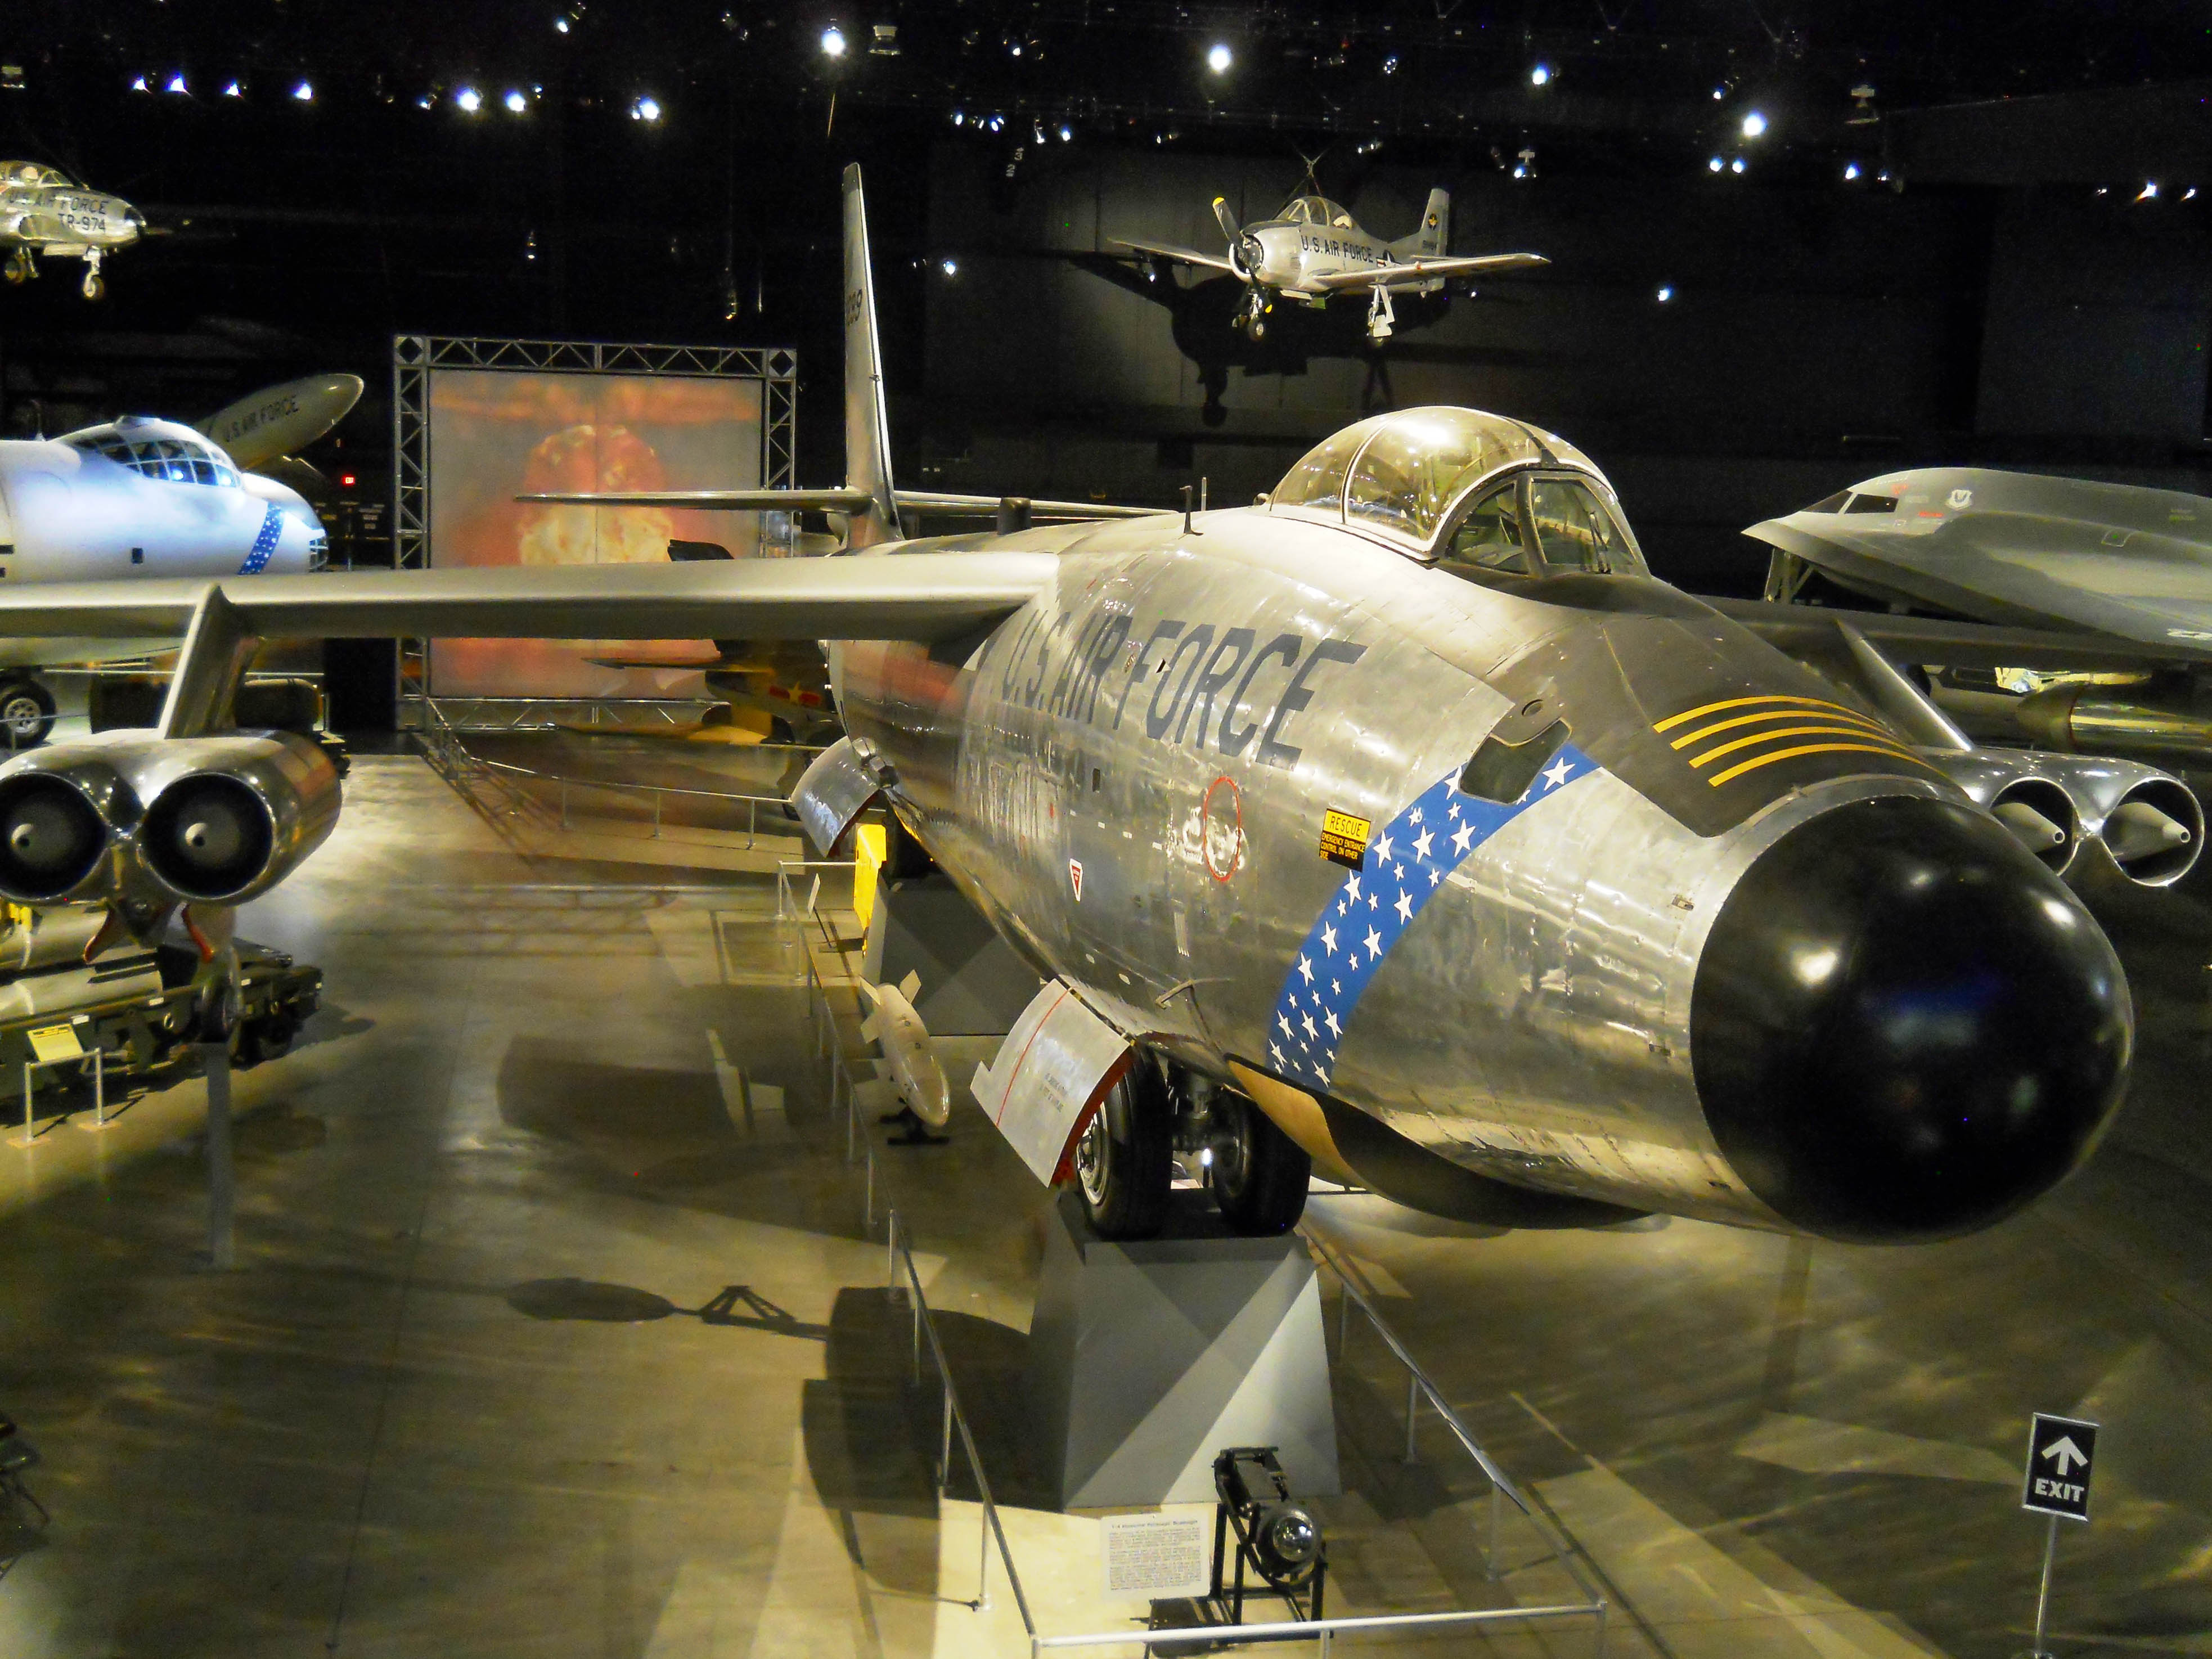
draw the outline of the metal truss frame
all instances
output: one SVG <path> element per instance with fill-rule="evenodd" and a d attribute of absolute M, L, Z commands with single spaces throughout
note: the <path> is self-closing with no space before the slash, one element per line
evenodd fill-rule
<path fill-rule="evenodd" d="M 430 562 L 431 470 L 429 386 L 433 370 L 451 369 L 732 378 L 755 380 L 761 386 L 760 484 L 765 488 L 790 488 L 795 484 L 798 362 L 796 350 L 787 347 L 695 346 L 399 335 L 392 342 L 393 488 L 392 540 L 397 568 L 427 568 Z M 421 725 L 419 704 L 430 694 L 427 641 L 402 640 L 397 665 L 402 726 Z"/>

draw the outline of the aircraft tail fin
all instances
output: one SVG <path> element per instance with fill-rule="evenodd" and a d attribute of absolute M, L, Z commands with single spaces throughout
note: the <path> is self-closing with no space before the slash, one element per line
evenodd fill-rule
<path fill-rule="evenodd" d="M 890 473 L 888 421 L 860 171 L 856 164 L 848 166 L 843 173 L 843 289 L 845 330 L 845 428 L 848 487 L 867 493 L 872 504 L 851 516 L 848 546 L 857 549 L 902 537 Z"/>
<path fill-rule="evenodd" d="M 1440 188 L 1430 191 L 1420 227 L 1410 236 L 1393 244 L 1393 251 L 1401 256 L 1440 256 L 1449 252 L 1450 202 L 1449 191 Z"/>

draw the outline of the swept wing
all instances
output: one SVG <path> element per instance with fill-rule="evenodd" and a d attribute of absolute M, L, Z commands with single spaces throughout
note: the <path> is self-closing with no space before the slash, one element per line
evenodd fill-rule
<path fill-rule="evenodd" d="M 818 489 L 695 489 L 602 492 L 551 492 L 517 495 L 518 501 L 616 507 L 665 507 L 710 511 L 823 510 L 847 513 L 865 511 L 872 499 L 869 492 L 848 486 Z M 1029 498 L 1033 518 L 1085 520 L 1146 516 L 1166 509 L 1105 503 Z M 992 514 L 1000 506 L 1001 496 L 900 490 L 894 491 L 898 506 L 920 512 Z"/>
<path fill-rule="evenodd" d="M 1047 554 L 989 553 L 423 571 L 329 573 L 234 580 L 43 584 L 0 593 L 0 633 L 101 636 L 181 635 L 217 592 L 240 632 L 261 637 L 399 637 L 879 639 L 934 642 L 963 638 L 1007 617 L 1049 581 L 1057 559 Z"/>

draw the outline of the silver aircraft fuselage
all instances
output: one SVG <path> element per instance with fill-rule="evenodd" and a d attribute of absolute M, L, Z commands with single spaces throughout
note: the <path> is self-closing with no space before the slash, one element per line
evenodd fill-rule
<path fill-rule="evenodd" d="M 851 641 L 832 647 L 832 672 L 847 726 L 891 761 L 899 815 L 1001 931 L 1146 1041 L 1249 1093 L 1378 1188 L 1435 1188 L 1407 1160 L 1574 1200 L 1875 1241 L 1936 1237 L 1983 1224 L 2044 1191 L 2083 1157 L 2115 1104 L 2132 1036 L 2126 988 L 2108 944 L 2073 896 L 1892 732 L 1836 702 L 1836 690 L 1698 602 L 1639 573 L 1479 581 L 1419 562 L 1358 533 L 1256 507 L 940 542 L 941 548 L 1058 552 L 1057 579 L 987 636 L 954 648 Z M 1462 774 L 1500 732 L 1522 737 L 1564 720 L 1567 739 L 1510 803 L 1468 794 Z M 1324 827 L 1365 820 L 1360 868 L 1322 855 Z"/>

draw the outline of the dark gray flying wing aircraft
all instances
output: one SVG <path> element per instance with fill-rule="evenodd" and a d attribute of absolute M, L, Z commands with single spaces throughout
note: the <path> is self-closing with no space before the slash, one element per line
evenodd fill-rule
<path fill-rule="evenodd" d="M 2178 491 L 1984 469 L 1930 467 L 1876 477 L 1794 514 L 1753 526 L 1745 533 L 1772 549 L 1764 608 L 1729 608 L 1779 643 L 1815 643 L 1806 607 L 1837 590 L 1893 614 L 1851 617 L 1893 660 L 1923 668 L 1936 700 L 1970 727 L 2066 750 L 2212 769 L 2212 500 Z"/>

